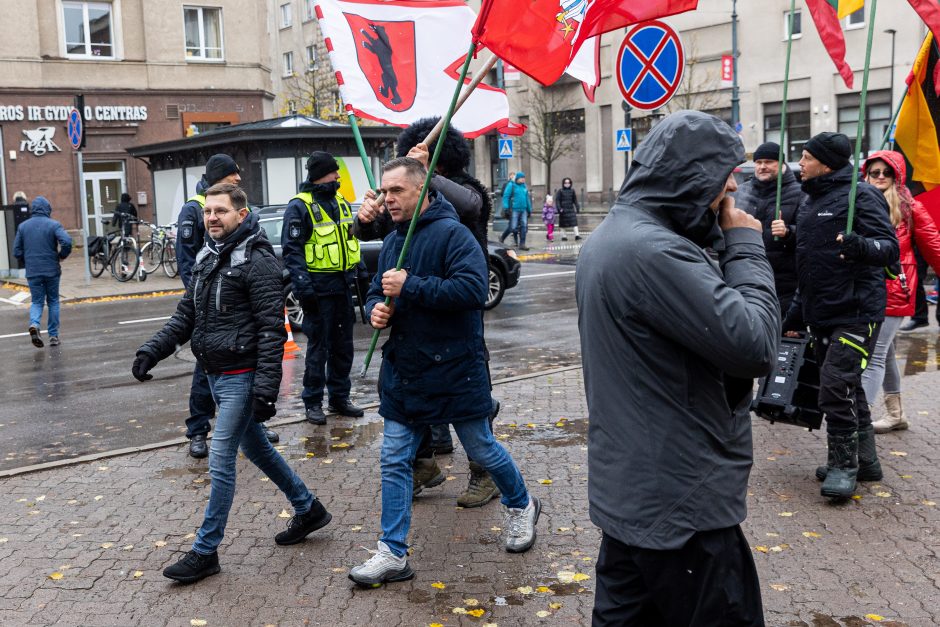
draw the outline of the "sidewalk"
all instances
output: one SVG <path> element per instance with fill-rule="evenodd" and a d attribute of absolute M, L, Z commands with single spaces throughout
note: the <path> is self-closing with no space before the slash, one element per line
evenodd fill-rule
<path fill-rule="evenodd" d="M 544 501 L 538 543 L 526 555 L 507 555 L 499 545 L 500 509 L 496 502 L 476 510 L 457 510 L 453 501 L 465 485 L 466 459 L 462 450 L 439 459 L 449 478 L 442 486 L 426 490 L 415 502 L 412 536 L 415 580 L 375 590 L 357 590 L 347 578 L 348 569 L 369 557 L 361 547 L 374 548 L 379 528 L 379 454 L 381 423 L 374 412 L 359 420 L 331 419 L 329 429 L 300 422 L 280 427 L 282 452 L 334 515 L 332 524 L 295 547 L 276 547 L 272 536 L 285 525 L 287 501 L 251 464 L 239 461 L 238 490 L 221 553 L 222 573 L 190 587 L 171 584 L 160 572 L 187 550 L 200 521 L 209 486 L 205 460 L 191 460 L 179 446 L 0 479 L 0 623 L 15 625 L 384 625 L 589 625 L 599 533 L 587 517 L 586 412 L 580 368 L 497 383 L 495 393 L 504 403 L 495 431 L 519 463 L 532 492 Z M 880 484 L 860 484 L 854 501 L 832 506 L 820 497 L 812 469 L 825 455 L 822 435 L 754 419 L 755 466 L 751 476 L 748 520 L 743 525 L 759 568 L 767 625 L 930 625 L 940 623 L 940 569 L 935 532 L 940 522 L 940 469 L 936 448 L 940 435 L 934 391 L 940 384 L 940 373 L 935 370 L 904 378 L 906 408 L 914 423 L 909 431 L 878 437 L 886 477 Z"/>

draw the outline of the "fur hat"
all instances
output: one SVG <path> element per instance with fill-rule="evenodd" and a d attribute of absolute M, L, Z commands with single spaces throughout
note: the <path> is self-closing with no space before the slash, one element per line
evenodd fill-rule
<path fill-rule="evenodd" d="M 460 131 L 451 125 L 444 137 L 444 145 L 436 165 L 447 175 L 452 175 L 465 170 L 469 167 L 471 160 L 471 152 L 469 143 Z M 440 119 L 439 117 L 420 119 L 413 123 L 402 131 L 397 138 L 397 157 L 404 157 L 415 146 L 423 140 Z M 437 142 L 435 141 L 428 146 L 429 150 L 433 155 Z"/>

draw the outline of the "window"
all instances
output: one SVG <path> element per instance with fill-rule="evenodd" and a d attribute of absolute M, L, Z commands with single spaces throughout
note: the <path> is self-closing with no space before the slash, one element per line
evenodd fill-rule
<path fill-rule="evenodd" d="M 102 57 L 111 58 L 115 57 L 114 44 L 114 37 L 112 27 L 112 8 L 110 3 L 88 2 L 63 2 L 63 20 L 65 39 L 66 55 L 72 57 Z"/>
<path fill-rule="evenodd" d="M 292 8 L 290 3 L 280 5 L 281 28 L 289 28 L 292 24 Z"/>
<path fill-rule="evenodd" d="M 846 17 L 845 25 L 846 29 L 863 28 L 865 23 L 865 19 L 864 6 Z"/>
<path fill-rule="evenodd" d="M 282 55 L 282 68 L 284 77 L 290 77 L 294 75 L 293 66 L 293 52 L 287 52 Z"/>
<path fill-rule="evenodd" d="M 185 54 L 187 59 L 198 60 L 223 60 L 222 37 L 222 21 L 220 8 L 198 7 L 184 7 Z"/>
<path fill-rule="evenodd" d="M 317 62 L 316 45 L 311 45 L 306 47 L 306 54 L 307 72 L 311 72 L 315 70 L 317 66 Z"/>
<path fill-rule="evenodd" d="M 573 110 L 553 112 L 547 113 L 546 127 L 550 128 L 554 133 L 561 134 L 585 133 L 585 120 L 584 109 Z"/>
<path fill-rule="evenodd" d="M 862 150 L 865 154 L 870 150 L 879 148 L 890 123 L 892 115 L 891 93 L 888 89 L 869 92 L 866 103 L 866 119 L 862 141 Z M 860 95 L 856 93 L 838 96 L 838 132 L 843 133 L 850 138 L 854 151 L 855 139 L 857 134 L 860 99 Z"/>
<path fill-rule="evenodd" d="M 809 98 L 789 101 L 787 105 L 786 131 L 787 147 L 787 161 L 798 161 L 802 155 L 803 145 L 810 139 L 811 118 Z M 764 141 L 780 142 L 781 128 L 781 102 L 764 104 Z"/>
<path fill-rule="evenodd" d="M 801 38 L 802 34 L 801 10 L 796 10 L 793 14 L 793 39 Z M 788 33 L 790 13 L 791 12 L 787 11 L 784 14 L 784 20 L 783 39 L 788 40 Z"/>
<path fill-rule="evenodd" d="M 313 20 L 316 16 L 314 6 L 314 0 L 302 0 L 303 5 L 304 9 L 304 15 L 303 19 L 305 22 Z"/>

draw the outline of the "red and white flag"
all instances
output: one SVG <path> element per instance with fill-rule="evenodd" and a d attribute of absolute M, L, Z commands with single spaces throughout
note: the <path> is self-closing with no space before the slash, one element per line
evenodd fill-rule
<path fill-rule="evenodd" d="M 346 108 L 361 117 L 397 126 L 406 126 L 421 118 L 442 116 L 448 108 L 471 41 L 470 29 L 477 16 L 462 0 L 316 0 L 315 9 Z M 495 129 L 512 133 L 514 125 L 509 122 L 509 106 L 505 91 L 481 83 L 452 118 L 452 125 L 471 138 Z"/>

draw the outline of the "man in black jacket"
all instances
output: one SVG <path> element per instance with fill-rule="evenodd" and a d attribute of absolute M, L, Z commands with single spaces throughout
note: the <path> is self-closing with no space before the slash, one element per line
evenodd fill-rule
<path fill-rule="evenodd" d="M 179 275 L 185 288 L 189 286 L 196 258 L 205 243 L 205 228 L 203 222 L 203 208 L 206 202 L 205 191 L 212 186 L 221 183 L 239 184 L 241 180 L 239 167 L 231 156 L 221 153 L 208 158 L 205 171 L 196 187 L 196 193 L 182 206 L 178 218 L 178 236 L 176 244 L 176 252 Z M 195 458 L 205 458 L 208 454 L 207 437 L 210 431 L 210 420 L 215 416 L 215 406 L 205 373 L 197 363 L 194 367 L 189 399 L 190 417 L 186 419 L 186 437 L 190 439 L 189 455 Z M 269 441 L 276 442 L 280 439 L 275 432 L 263 426 Z"/>
<path fill-rule="evenodd" d="M 138 350 L 131 373 L 141 382 L 153 378 L 148 372 L 161 360 L 172 355 L 178 346 L 189 341 L 199 364 L 207 374 L 212 395 L 218 400 L 219 412 L 209 454 L 210 494 L 203 521 L 191 550 L 179 562 L 163 570 L 166 577 L 189 584 L 220 571 L 216 549 L 221 543 L 234 496 L 236 463 L 239 445 L 247 458 L 264 472 L 288 497 L 296 512 L 286 530 L 276 535 L 275 542 L 280 545 L 295 544 L 330 521 L 331 516 L 266 438 L 261 423 L 273 417 L 282 375 L 281 365 L 286 332 L 284 327 L 281 267 L 255 216 L 248 211 L 245 193 L 232 184 L 221 184 L 207 189 L 204 221 L 209 240 L 196 259 L 191 282 L 171 319 L 153 338 Z"/>
<path fill-rule="evenodd" d="M 825 477 L 820 493 L 825 497 L 846 499 L 853 495 L 857 479 L 881 480 L 882 474 L 876 451 L 869 407 L 860 379 L 875 345 L 886 307 L 885 268 L 898 262 L 899 248 L 895 232 L 889 220 L 889 209 L 882 192 L 864 182 L 858 182 L 853 230 L 847 234 L 849 198 L 853 172 L 850 158 L 852 151 L 849 139 L 841 133 L 822 132 L 805 143 L 800 163 L 803 179 L 802 189 L 810 197 L 797 216 L 796 253 L 799 289 L 782 327 L 789 335 L 809 325 L 820 371 L 819 408 L 826 417 L 828 457 L 827 466 L 817 470 L 817 476 Z"/>
<path fill-rule="evenodd" d="M 737 188 L 731 172 L 745 157 L 740 138 L 720 119 L 700 112 L 680 111 L 662 120 L 641 143 L 615 205 L 581 250 L 577 266 L 576 290 L 589 424 L 589 499 L 591 520 L 604 532 L 599 555 L 593 622 L 596 627 L 614 625 L 763 625 L 760 585 L 749 546 L 739 526 L 746 516 L 747 483 L 753 457 L 749 410 L 753 378 L 767 374 L 775 362 L 780 310 L 773 291 L 773 274 L 764 252 L 760 222 L 735 207 L 728 194 Z M 719 251 L 717 265 L 703 249 L 708 245 Z"/>
<path fill-rule="evenodd" d="M 797 211 L 805 197 L 793 172 L 784 164 L 781 192 L 780 219 L 776 215 L 776 198 L 779 163 L 779 145 L 768 141 L 757 148 L 753 155 L 755 166 L 754 176 L 743 183 L 735 194 L 736 206 L 759 220 L 763 226 L 763 239 L 768 258 L 774 273 L 775 287 L 782 314 L 786 314 L 795 292 L 797 283 L 795 255 L 795 223 Z"/>

